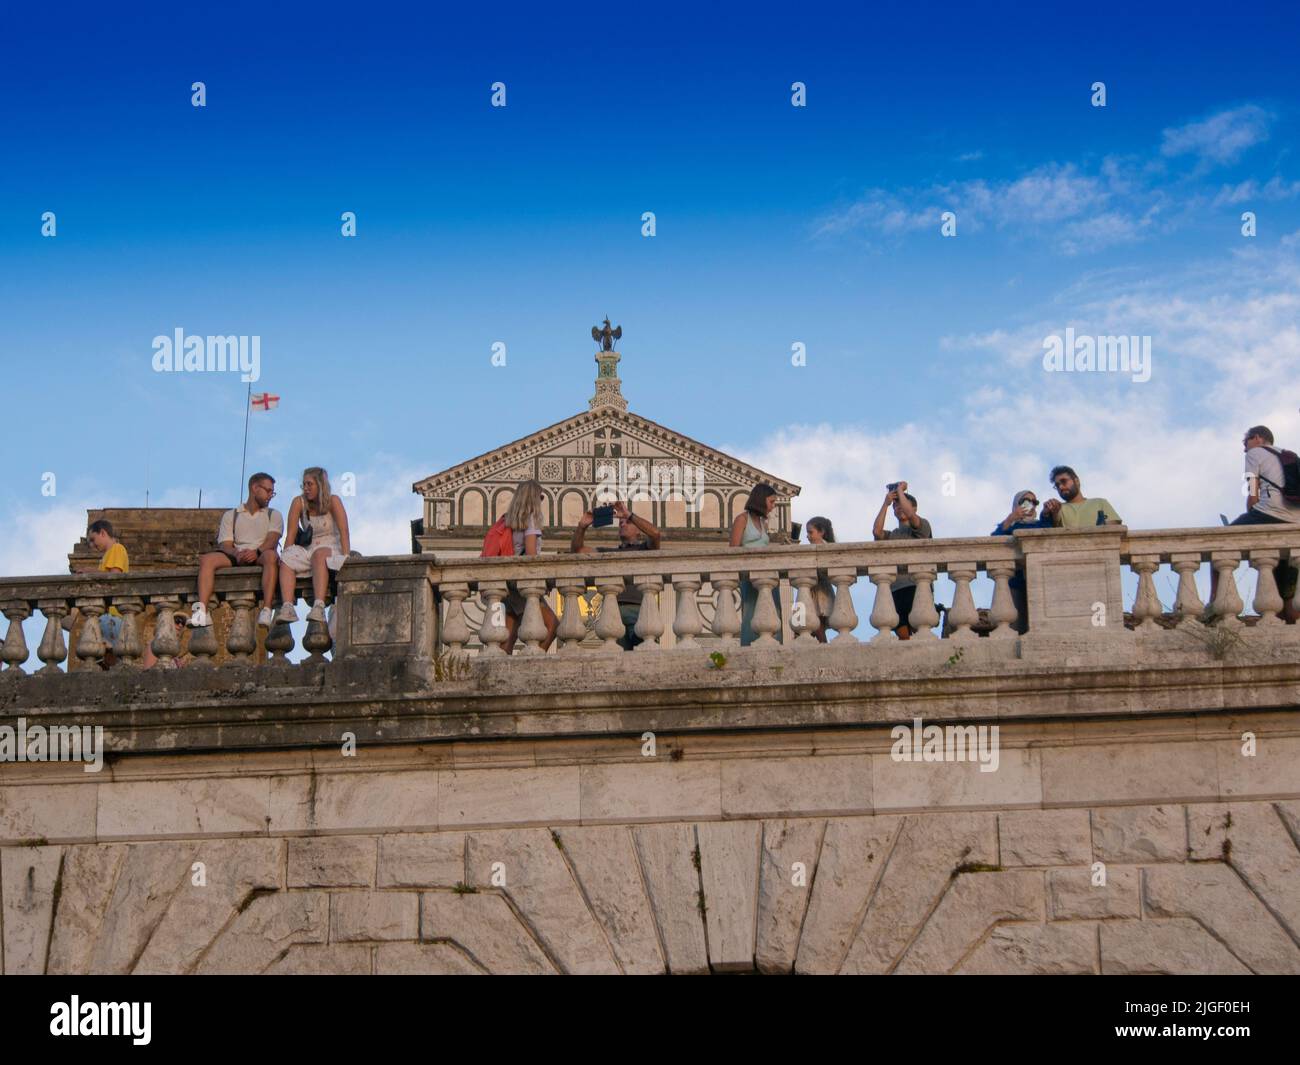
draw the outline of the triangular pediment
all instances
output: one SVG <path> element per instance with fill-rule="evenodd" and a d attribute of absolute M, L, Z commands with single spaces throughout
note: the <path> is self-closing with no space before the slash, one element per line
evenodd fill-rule
<path fill-rule="evenodd" d="M 607 406 L 581 413 L 416 482 L 412 490 L 426 498 L 445 498 L 470 484 L 516 482 L 535 477 L 544 484 L 587 483 L 598 477 L 599 465 L 623 459 L 629 467 L 640 466 L 650 473 L 657 463 L 689 464 L 702 469 L 705 484 L 750 486 L 760 482 L 770 483 L 782 497 L 798 495 L 800 487 L 718 450 L 632 412 Z"/>

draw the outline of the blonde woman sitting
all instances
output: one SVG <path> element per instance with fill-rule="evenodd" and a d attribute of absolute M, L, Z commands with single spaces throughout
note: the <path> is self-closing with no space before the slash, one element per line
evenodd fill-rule
<path fill-rule="evenodd" d="M 305 469 L 302 478 L 302 493 L 290 506 L 287 523 L 287 538 L 291 541 L 282 551 L 279 574 L 282 603 L 275 621 L 291 623 L 297 621 L 295 584 L 297 577 L 312 574 L 313 603 L 306 620 L 325 622 L 325 596 L 328 590 L 329 571 L 337 571 L 347 559 L 350 549 L 348 518 L 341 500 L 331 493 L 327 471 L 319 467 Z M 300 530 L 311 529 L 311 542 L 304 547 L 292 542 L 300 538 Z"/>

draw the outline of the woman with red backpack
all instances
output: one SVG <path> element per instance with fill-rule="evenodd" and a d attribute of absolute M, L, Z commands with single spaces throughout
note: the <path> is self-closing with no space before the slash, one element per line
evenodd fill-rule
<path fill-rule="evenodd" d="M 537 480 L 528 480 L 519 485 L 504 516 L 490 528 L 484 542 L 482 555 L 486 557 L 512 555 L 535 556 L 541 553 L 542 539 L 541 529 L 543 508 L 542 487 Z M 505 601 L 507 638 L 502 649 L 508 654 L 513 652 L 526 603 L 524 596 L 515 590 L 511 590 Z M 539 603 L 547 634 L 539 645 L 542 651 L 548 650 L 557 635 L 558 619 L 544 598 Z"/>

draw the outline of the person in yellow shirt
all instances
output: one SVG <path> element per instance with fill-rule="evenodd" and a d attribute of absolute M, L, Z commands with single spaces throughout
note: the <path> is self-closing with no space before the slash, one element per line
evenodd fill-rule
<path fill-rule="evenodd" d="M 100 572 L 129 572 L 129 563 L 126 549 L 116 538 L 110 521 L 100 519 L 89 525 L 88 538 L 93 548 L 102 555 L 98 568 Z M 118 609 L 111 607 L 99 617 L 101 632 L 107 646 L 102 668 L 110 668 L 116 661 L 113 648 L 121 627 L 121 617 Z"/>

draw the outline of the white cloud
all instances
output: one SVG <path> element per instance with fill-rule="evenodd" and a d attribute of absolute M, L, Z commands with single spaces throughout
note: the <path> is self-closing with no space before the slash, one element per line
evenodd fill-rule
<path fill-rule="evenodd" d="M 0 542 L 0 576 L 68 575 L 68 556 L 76 542 L 86 533 L 86 508 L 51 500 L 49 505 L 22 506 L 6 518 L 6 534 Z"/>
<path fill-rule="evenodd" d="M 1274 115 L 1255 105 L 1246 105 L 1241 107 L 1224 110 L 1200 120 L 1164 130 L 1161 153 L 1170 158 L 1192 153 L 1208 164 L 1227 164 L 1235 161 L 1248 149 L 1267 140 Z"/>
<path fill-rule="evenodd" d="M 1213 206 L 1235 205 L 1251 201 L 1263 201 L 1274 202 L 1292 198 L 1300 194 L 1300 181 L 1287 182 L 1275 174 L 1269 181 L 1261 185 L 1252 178 L 1233 186 L 1225 185 L 1215 197 Z"/>

